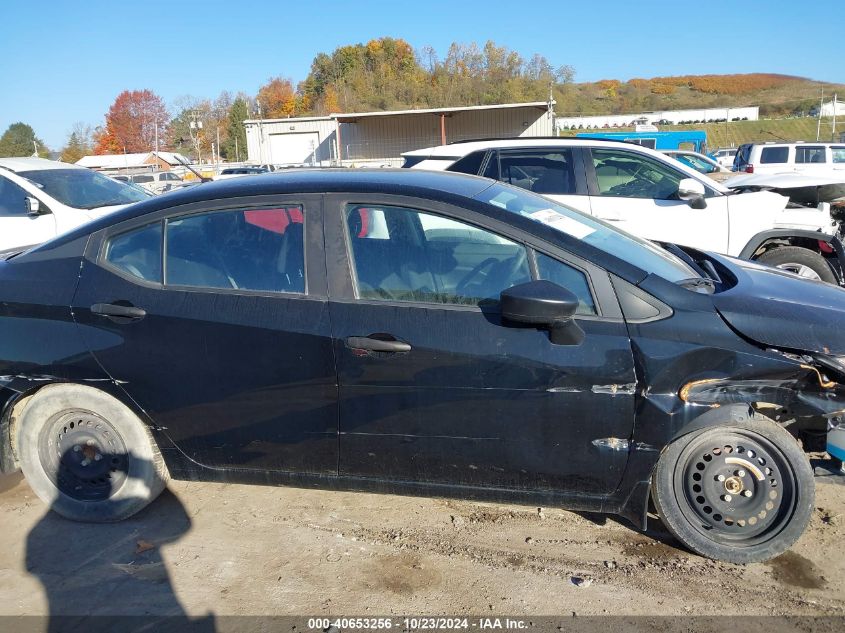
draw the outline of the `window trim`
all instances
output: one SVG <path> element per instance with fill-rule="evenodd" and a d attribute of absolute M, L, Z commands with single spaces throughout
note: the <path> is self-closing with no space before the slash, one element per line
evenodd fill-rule
<path fill-rule="evenodd" d="M 610 280 L 608 271 L 577 255 L 545 241 L 531 233 L 474 211 L 443 202 L 390 194 L 372 195 L 370 199 L 363 198 L 358 194 L 339 193 L 327 195 L 324 210 L 327 255 L 332 249 L 332 242 L 339 240 L 343 255 L 329 262 L 329 294 L 333 302 L 366 305 L 500 313 L 499 305 L 486 306 L 368 299 L 359 298 L 357 292 L 357 277 L 354 269 L 345 211 L 348 205 L 387 206 L 399 206 L 469 224 L 500 235 L 528 249 L 532 277 L 536 279 L 536 265 L 533 261 L 532 251 L 536 251 L 578 269 L 586 275 L 598 315 L 575 315 L 576 320 L 595 320 L 619 323 L 624 321 L 620 305 Z"/>

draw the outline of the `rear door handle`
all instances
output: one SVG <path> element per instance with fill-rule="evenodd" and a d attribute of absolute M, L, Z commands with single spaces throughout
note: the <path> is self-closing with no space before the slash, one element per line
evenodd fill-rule
<path fill-rule="evenodd" d="M 122 305 L 111 303 L 97 303 L 90 307 L 92 313 L 108 317 L 115 317 L 133 319 L 140 319 L 146 316 L 146 311 L 140 307 Z"/>
<path fill-rule="evenodd" d="M 411 350 L 411 345 L 405 342 L 397 340 L 386 340 L 379 338 L 354 336 L 346 338 L 346 345 L 353 349 L 357 349 L 378 352 L 407 352 Z"/>

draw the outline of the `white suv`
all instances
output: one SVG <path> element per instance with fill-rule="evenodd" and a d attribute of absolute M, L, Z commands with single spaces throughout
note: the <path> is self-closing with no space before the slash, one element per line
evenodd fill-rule
<path fill-rule="evenodd" d="M 834 144 L 828 143 L 767 143 L 758 144 L 744 144 L 739 147 L 733 165 L 733 171 L 758 174 L 791 173 L 795 172 L 808 175 L 841 177 L 845 181 L 845 143 Z"/>
<path fill-rule="evenodd" d="M 787 197 L 767 191 L 737 193 L 658 152 L 632 143 L 592 139 L 542 138 L 521 138 L 463 142 L 406 152 L 404 167 L 453 171 L 481 175 L 529 189 L 646 238 L 756 260 L 783 268 L 807 277 L 833 282 L 841 281 L 845 254 L 836 235 L 836 225 L 827 210 L 789 206 Z"/>
<path fill-rule="evenodd" d="M 0 158 L 0 251 L 37 245 L 88 221 L 119 209 L 130 203 L 146 199 L 151 195 L 136 187 L 130 186 L 83 167 L 39 158 Z"/>

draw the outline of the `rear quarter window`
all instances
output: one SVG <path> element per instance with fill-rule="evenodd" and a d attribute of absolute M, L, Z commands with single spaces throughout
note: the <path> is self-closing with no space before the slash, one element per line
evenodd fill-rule
<path fill-rule="evenodd" d="M 788 159 L 789 147 L 766 147 L 762 149 L 761 154 L 760 163 L 764 164 L 781 163 L 787 163 Z"/>
<path fill-rule="evenodd" d="M 457 161 L 446 170 L 449 171 L 475 175 L 478 174 L 486 152 L 482 150 L 471 153 Z"/>

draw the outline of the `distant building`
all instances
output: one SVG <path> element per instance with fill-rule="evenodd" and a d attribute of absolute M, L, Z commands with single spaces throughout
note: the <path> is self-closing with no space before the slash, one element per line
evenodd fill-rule
<path fill-rule="evenodd" d="M 753 107 L 721 108 L 691 109 L 685 110 L 668 110 L 642 113 L 618 115 L 572 116 L 562 116 L 557 118 L 557 128 L 566 130 L 575 129 L 604 129 L 618 127 L 632 127 L 637 123 L 645 122 L 659 125 L 730 120 L 759 120 L 759 107 Z"/>
<path fill-rule="evenodd" d="M 179 166 L 183 163 L 190 163 L 189 159 L 178 153 L 160 151 L 141 153 L 94 155 L 85 156 L 76 162 L 77 165 L 99 171 L 136 171 L 140 170 L 151 171 L 167 171 L 174 167 Z"/>
<path fill-rule="evenodd" d="M 251 120 L 245 121 L 249 162 L 257 164 L 387 166 L 400 166 L 402 152 L 473 138 L 551 136 L 554 129 L 553 101 L 477 106 L 355 113 L 336 113 L 321 117 Z"/>
<path fill-rule="evenodd" d="M 821 116 L 825 117 L 840 116 L 845 115 L 845 101 L 836 99 L 826 102 L 821 105 Z"/>

